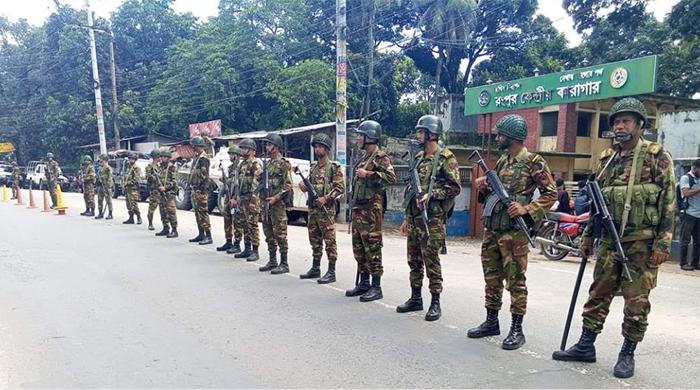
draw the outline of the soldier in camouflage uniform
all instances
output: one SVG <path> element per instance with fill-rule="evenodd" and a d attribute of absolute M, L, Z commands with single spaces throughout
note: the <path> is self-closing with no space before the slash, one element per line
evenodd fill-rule
<path fill-rule="evenodd" d="M 384 214 L 383 204 L 387 186 L 395 184 L 397 180 L 390 158 L 380 149 L 378 144 L 381 137 L 381 125 L 374 121 L 368 120 L 362 122 L 356 130 L 357 144 L 364 153 L 354 166 L 355 175 L 352 179 L 352 217 L 351 222 L 353 253 L 358 264 L 359 282 L 354 288 L 346 291 L 345 295 L 349 297 L 360 296 L 360 301 L 367 302 L 383 298 L 381 287 L 381 278 L 383 273 L 382 258 L 382 248 L 383 244 L 382 225 Z M 370 274 L 372 279 L 370 284 Z"/>
<path fill-rule="evenodd" d="M 152 161 L 145 167 L 147 184 L 149 191 L 147 219 L 148 221 L 148 230 L 154 231 L 153 218 L 155 211 L 160 203 L 161 193 L 158 189 L 158 183 L 160 172 L 160 149 L 153 149 L 150 154 Z"/>
<path fill-rule="evenodd" d="M 260 272 L 271 271 L 271 274 L 281 274 L 289 272 L 288 259 L 287 222 L 286 207 L 291 205 L 291 198 L 293 194 L 291 171 L 291 165 L 286 159 L 282 157 L 281 150 L 283 143 L 281 137 L 276 134 L 268 134 L 265 138 L 265 146 L 269 159 L 266 164 L 269 189 L 267 193 L 261 190 L 260 197 L 267 197 L 263 201 L 263 231 L 265 235 L 269 254 L 269 260 L 265 265 L 259 268 Z M 280 263 L 277 265 L 276 254 L 278 246 L 280 254 Z M 269 205 L 265 213 L 265 201 Z M 260 182 L 263 183 L 265 172 Z"/>
<path fill-rule="evenodd" d="M 12 170 L 11 177 L 12 185 L 13 199 L 15 199 L 20 195 L 18 195 L 21 190 L 20 186 L 21 176 L 21 172 L 19 167 L 18 166 L 16 161 L 12 161 Z"/>
<path fill-rule="evenodd" d="M 397 307 L 396 311 L 400 313 L 423 310 L 422 290 L 424 268 L 429 280 L 429 288 L 432 296 L 430 308 L 425 316 L 425 321 L 435 321 L 441 317 L 440 296 L 442 289 L 442 275 L 439 255 L 445 236 L 445 225 L 446 215 L 454 205 L 455 199 L 461 191 L 459 172 L 456 157 L 449 149 L 439 147 L 438 141 L 443 132 L 443 122 L 435 115 L 425 115 L 418 120 L 416 127 L 418 141 L 423 150 L 414 156 L 421 187 L 420 192 L 425 194 L 422 199 L 408 198 L 410 184 L 406 189 L 404 203 L 406 207 L 404 222 L 401 227 L 401 232 L 407 235 L 407 255 L 410 272 L 409 279 L 412 291 L 411 297 L 403 304 Z M 428 220 L 424 222 L 419 205 L 426 208 Z"/>
<path fill-rule="evenodd" d="M 60 168 L 52 153 L 47 153 L 46 158 L 47 161 L 45 171 L 45 175 L 47 188 L 49 192 L 52 203 L 51 209 L 57 208 L 56 186 L 60 174 Z"/>
<path fill-rule="evenodd" d="M 557 196 L 553 178 L 546 162 L 540 155 L 528 152 L 523 143 L 527 136 L 527 123 L 520 115 L 506 115 L 495 124 L 498 137 L 499 149 L 505 151 L 496 163 L 495 170 L 505 189 L 514 201 L 508 209 L 499 200 L 490 215 L 483 218 L 485 229 L 481 251 L 482 265 L 485 281 L 485 306 L 487 310 L 487 318 L 484 323 L 468 331 L 468 338 L 478 338 L 500 334 L 498 311 L 501 306 L 505 278 L 506 288 L 510 293 L 512 321 L 510 331 L 502 344 L 502 349 L 511 350 L 520 348 L 526 341 L 522 329 L 522 323 L 526 310 L 527 301 L 526 272 L 528 260 L 528 241 L 525 233 L 514 226 L 513 218 L 520 216 L 537 223 L 556 200 Z M 495 196 L 487 186 L 486 177 L 479 177 L 474 182 L 480 192 L 480 201 L 486 196 Z M 533 202 L 532 197 L 534 190 L 538 188 L 541 196 Z"/>
<path fill-rule="evenodd" d="M 168 238 L 178 237 L 177 226 L 177 219 L 175 198 L 177 190 L 177 167 L 169 161 L 172 155 L 171 151 L 166 149 L 160 152 L 159 185 L 157 189 L 160 193 L 159 200 L 159 207 L 163 229 L 154 235 L 159 236 L 165 236 Z"/>
<path fill-rule="evenodd" d="M 256 143 L 251 139 L 245 139 L 240 142 L 239 147 L 243 155 L 243 160 L 239 165 L 239 186 L 240 199 L 234 196 L 231 202 L 231 207 L 240 209 L 241 213 L 241 219 L 244 225 L 245 246 L 242 252 L 235 254 L 234 258 L 243 258 L 249 261 L 255 261 L 259 260 L 259 230 L 258 223 L 260 215 L 260 200 L 256 193 L 262 171 L 261 165 L 256 156 Z"/>
<path fill-rule="evenodd" d="M 201 137 L 193 137 L 190 142 L 197 154 L 192 164 L 189 179 L 189 185 L 192 191 L 193 209 L 195 213 L 199 234 L 195 237 L 189 240 L 189 242 L 196 242 L 200 245 L 207 245 L 212 243 L 208 210 L 208 201 L 210 189 L 209 171 L 210 161 L 205 149 L 207 144 Z"/>
<path fill-rule="evenodd" d="M 241 216 L 240 210 L 231 207 L 232 199 L 235 195 L 235 189 L 238 185 L 237 178 L 238 167 L 242 153 L 238 146 L 234 145 L 228 148 L 229 158 L 231 162 L 228 168 L 227 176 L 227 180 L 224 187 L 225 191 L 224 196 L 224 209 L 222 213 L 224 221 L 224 228 L 226 241 L 223 245 L 216 248 L 217 251 L 227 251 L 227 253 L 241 253 L 240 242 L 243 236 L 243 222 Z M 235 245 L 233 241 L 234 236 L 235 232 Z"/>
<path fill-rule="evenodd" d="M 129 215 L 129 218 L 122 224 L 134 224 L 134 214 L 137 218 L 137 224 L 142 224 L 142 221 L 138 205 L 139 197 L 139 183 L 141 172 L 140 168 L 135 164 L 138 158 L 137 152 L 131 152 L 128 157 L 129 167 L 124 179 L 124 185 L 126 204 Z"/>
<path fill-rule="evenodd" d="M 105 154 L 101 154 L 99 158 L 100 169 L 98 175 L 99 180 L 97 181 L 98 185 L 97 189 L 99 213 L 94 219 L 102 219 L 104 216 L 104 202 L 106 201 L 108 209 L 108 214 L 105 219 L 109 220 L 113 219 L 112 193 L 113 189 L 113 180 L 112 169 L 108 163 L 108 156 Z"/>
<path fill-rule="evenodd" d="M 81 172 L 83 183 L 83 194 L 86 210 L 86 211 L 79 214 L 85 216 L 95 216 L 94 210 L 95 208 L 95 192 L 96 174 L 92 159 L 89 155 L 83 156 L 82 165 L 82 172 Z"/>
<path fill-rule="evenodd" d="M 343 174 L 340 163 L 330 160 L 329 155 L 332 146 L 332 142 L 329 136 L 321 132 L 313 136 L 311 143 L 318 161 L 311 166 L 308 179 L 315 191 L 318 197 L 313 203 L 309 203 L 308 221 L 307 225 L 310 243 L 312 248 L 312 267 L 307 273 L 300 275 L 300 279 L 320 278 L 320 263 L 323 251 L 323 246 L 325 241 L 328 264 L 328 272 L 316 282 L 323 284 L 336 282 L 335 267 L 337 259 L 337 250 L 335 224 L 337 198 L 345 192 L 345 186 Z M 302 181 L 299 186 L 303 192 L 309 191 Z"/>
<path fill-rule="evenodd" d="M 616 145 L 602 153 L 596 170 L 604 199 L 614 221 L 620 232 L 623 248 L 629 259 L 630 283 L 621 274 L 621 264 L 607 231 L 603 233 L 588 299 L 583 309 L 583 331 L 579 342 L 568 350 L 554 352 L 553 359 L 567 361 L 596 362 L 595 343 L 597 335 L 601 332 L 615 292 L 621 289 L 624 302 L 622 333 L 624 340 L 613 374 L 619 378 L 630 378 L 634 373 L 634 352 L 638 343 L 642 341 L 648 325 L 647 317 L 650 311 L 649 295 L 657 282 L 658 266 L 669 259 L 675 213 L 675 181 L 672 156 L 659 144 L 642 139 L 643 128 L 648 124 L 646 108 L 638 99 L 626 98 L 617 102 L 611 109 L 609 123 L 615 134 Z M 593 228 L 592 223 L 584 231 L 581 251 L 584 256 L 592 254 Z"/>

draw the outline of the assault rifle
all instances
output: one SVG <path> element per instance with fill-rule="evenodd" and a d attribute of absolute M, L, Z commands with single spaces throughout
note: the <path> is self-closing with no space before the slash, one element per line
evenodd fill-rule
<path fill-rule="evenodd" d="M 347 169 L 348 170 L 346 184 L 347 182 L 346 189 L 347 217 L 348 226 L 347 230 L 348 234 L 352 234 L 352 219 L 353 197 L 353 184 L 355 172 L 355 162 L 353 158 L 354 154 L 352 147 L 349 151 L 349 160 L 350 164 L 348 164 Z"/>
<path fill-rule="evenodd" d="M 417 140 L 409 140 L 409 149 L 402 157 L 407 163 L 409 167 L 409 176 L 407 180 L 409 184 L 409 190 L 408 195 L 404 198 L 403 207 L 407 212 L 410 203 L 415 201 L 421 213 L 420 218 L 422 221 L 423 233 L 421 234 L 426 240 L 429 234 L 428 218 L 426 205 L 422 201 L 425 194 L 421 186 L 418 170 L 418 165 L 415 160 L 416 152 L 420 147 Z"/>
<path fill-rule="evenodd" d="M 264 158 L 263 163 L 262 181 L 256 190 L 256 191 L 261 199 L 262 205 L 263 218 L 267 223 L 271 223 L 270 208 L 269 201 L 266 199 L 270 196 L 269 177 L 269 167 L 270 159 L 266 151 L 263 157 Z"/>
<path fill-rule="evenodd" d="M 318 194 L 313 186 L 307 177 L 305 177 L 297 165 L 292 169 L 301 179 L 303 183 L 307 190 L 308 198 L 308 202 L 307 204 L 310 210 L 315 205 L 315 201 L 319 198 Z M 324 214 L 330 221 L 332 223 L 331 217 L 325 204 L 321 208 L 321 210 Z"/>
<path fill-rule="evenodd" d="M 485 173 L 487 182 L 493 191 L 489 195 L 486 200 L 483 216 L 490 216 L 498 202 L 500 202 L 507 208 L 511 205 L 513 201 L 500 180 L 497 173 L 493 170 L 489 169 L 480 153 L 476 150 L 469 156 L 468 160 L 472 161 L 472 159 L 475 155 L 478 158 L 477 163 Z M 521 215 L 514 218 L 514 220 L 518 229 L 522 231 L 526 236 L 530 244 L 534 249 L 535 245 L 534 239 L 531 237 L 530 229 Z"/>
<path fill-rule="evenodd" d="M 234 171 L 235 175 L 232 185 L 228 185 L 228 178 L 224 169 L 222 163 L 220 163 L 220 167 L 222 175 L 223 187 L 225 191 L 226 195 L 226 202 L 230 202 L 233 196 L 233 190 L 232 186 L 236 188 L 236 199 L 238 199 L 239 192 L 238 179 L 238 171 L 237 166 Z M 240 212 L 238 206 L 230 211 L 232 216 L 238 216 Z"/>

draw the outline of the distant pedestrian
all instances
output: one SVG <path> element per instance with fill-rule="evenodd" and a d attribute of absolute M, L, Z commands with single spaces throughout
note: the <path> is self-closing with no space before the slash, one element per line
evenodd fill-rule
<path fill-rule="evenodd" d="M 681 227 L 681 252 L 680 265 L 682 270 L 700 270 L 700 158 L 693 162 L 691 170 L 680 178 L 680 187 L 682 199 Z M 687 264 L 688 252 L 688 248 L 692 239 L 693 244 L 692 263 Z"/>
<path fill-rule="evenodd" d="M 560 177 L 556 179 L 557 194 L 558 204 L 557 208 L 555 211 L 568 214 L 573 214 L 574 210 L 571 208 L 570 201 L 570 197 L 565 187 L 564 179 Z"/>
<path fill-rule="evenodd" d="M 586 180 L 582 180 L 577 183 L 579 191 L 574 201 L 574 210 L 576 215 L 580 215 L 590 211 L 590 198 L 588 193 L 586 189 Z"/>

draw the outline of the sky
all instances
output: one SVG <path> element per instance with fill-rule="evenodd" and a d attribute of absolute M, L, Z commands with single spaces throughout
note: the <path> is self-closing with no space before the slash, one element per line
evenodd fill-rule
<path fill-rule="evenodd" d="M 55 9 L 53 0 L 0 0 L 0 15 L 4 15 L 13 21 L 23 18 L 27 19 L 30 24 L 41 25 L 48 15 L 52 13 Z M 572 20 L 561 6 L 563 0 L 540 0 L 538 12 L 550 18 L 554 26 L 565 34 L 571 46 L 576 46 L 581 42 L 581 38 L 574 30 Z M 175 0 L 173 8 L 178 12 L 190 12 L 198 18 L 205 19 L 209 16 L 216 16 L 218 0 Z M 111 12 L 115 10 L 123 0 L 91 0 L 92 8 L 98 16 L 108 18 Z M 661 21 L 679 0 L 650 0 L 648 8 Z M 68 4 L 75 8 L 83 8 L 87 0 L 59 0 L 63 4 Z"/>

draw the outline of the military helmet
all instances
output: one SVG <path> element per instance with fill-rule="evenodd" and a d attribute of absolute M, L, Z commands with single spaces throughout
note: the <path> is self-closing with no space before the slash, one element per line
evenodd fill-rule
<path fill-rule="evenodd" d="M 82 161 L 85 162 L 90 162 L 92 161 L 92 157 L 89 155 L 85 155 L 84 157 L 83 155 Z"/>
<path fill-rule="evenodd" d="M 102 154 L 99 156 L 99 160 L 106 161 L 108 161 L 108 155 L 106 154 Z"/>
<path fill-rule="evenodd" d="M 195 136 L 190 140 L 190 144 L 193 146 L 198 147 L 205 147 L 206 145 L 205 141 L 204 140 L 201 136 Z"/>
<path fill-rule="evenodd" d="M 425 115 L 420 117 L 415 127 L 417 129 L 425 129 L 431 133 L 437 135 L 443 135 L 443 125 L 441 119 L 434 115 Z"/>
<path fill-rule="evenodd" d="M 231 154 L 241 155 L 242 153 L 241 149 L 240 147 L 236 145 L 233 145 L 228 148 L 228 153 Z"/>
<path fill-rule="evenodd" d="M 501 134 L 513 139 L 523 141 L 527 138 L 528 128 L 527 122 L 525 120 L 522 116 L 514 114 L 510 114 L 505 116 L 498 121 L 495 126 L 498 134 Z"/>
<path fill-rule="evenodd" d="M 53 153 L 50 152 L 46 154 L 46 158 L 48 159 L 49 158 L 54 158 L 54 157 Z"/>
<path fill-rule="evenodd" d="M 332 141 L 330 137 L 326 134 L 324 133 L 318 133 L 313 136 L 311 140 L 311 145 L 314 146 L 315 144 L 319 144 L 325 146 L 330 150 L 332 149 Z"/>
<path fill-rule="evenodd" d="M 129 152 L 128 159 L 130 160 L 134 160 L 134 161 L 138 159 L 138 154 L 135 152 L 131 152 L 130 154 Z"/>
<path fill-rule="evenodd" d="M 160 152 L 160 156 L 163 157 L 169 158 L 172 157 L 172 153 L 170 149 L 165 149 L 161 151 Z"/>
<path fill-rule="evenodd" d="M 364 120 L 358 127 L 356 131 L 358 134 L 362 134 L 371 140 L 378 141 L 381 137 L 382 130 L 381 126 L 378 122 L 371 120 Z"/>
<path fill-rule="evenodd" d="M 277 134 L 273 133 L 269 133 L 265 136 L 264 140 L 265 142 L 270 143 L 280 148 L 282 148 L 283 143 L 282 138 Z"/>
<path fill-rule="evenodd" d="M 628 97 L 620 100 L 613 105 L 610 112 L 609 119 L 609 126 L 613 127 L 614 123 L 614 119 L 618 114 L 625 113 L 631 113 L 635 114 L 640 117 L 643 122 L 642 127 L 647 123 L 647 118 L 648 114 L 646 109 L 642 102 L 635 98 Z"/>
<path fill-rule="evenodd" d="M 256 150 L 256 144 L 254 140 L 252 139 L 246 138 L 241 141 L 238 146 L 242 149 L 245 148 L 249 149 Z"/>
<path fill-rule="evenodd" d="M 152 150 L 150 154 L 150 157 L 154 159 L 160 157 L 161 155 L 161 151 L 158 149 L 156 148 Z"/>

